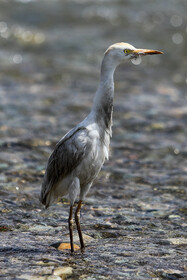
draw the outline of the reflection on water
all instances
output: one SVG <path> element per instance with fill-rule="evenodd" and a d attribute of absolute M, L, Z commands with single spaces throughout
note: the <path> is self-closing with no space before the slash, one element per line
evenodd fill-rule
<path fill-rule="evenodd" d="M 185 276 L 184 267 L 185 224 L 186 206 L 185 202 L 186 162 L 186 66 L 186 36 L 186 0 L 147 1 L 77 0 L 59 1 L 6 0 L 0 2 L 0 173 L 0 209 L 1 213 L 0 230 L 1 237 L 0 250 L 2 259 L 1 266 L 1 275 L 7 275 L 7 279 L 53 279 L 57 279 L 54 271 L 59 271 L 63 280 L 64 266 L 68 266 L 74 279 L 111 279 L 110 277 L 117 279 L 177 279 Z M 110 44 L 119 41 L 126 41 L 137 47 L 158 49 L 164 52 L 163 56 L 147 57 L 119 67 L 115 75 L 116 87 L 113 134 L 110 159 L 104 166 L 97 181 L 90 191 L 82 211 L 83 227 L 88 249 L 83 257 L 78 253 L 73 257 L 67 252 L 60 252 L 48 245 L 57 242 L 68 242 L 66 223 L 68 215 L 68 204 L 66 198 L 46 211 L 39 205 L 38 198 L 46 161 L 55 144 L 63 134 L 86 116 L 90 109 L 99 78 L 99 69 L 103 53 Z"/>

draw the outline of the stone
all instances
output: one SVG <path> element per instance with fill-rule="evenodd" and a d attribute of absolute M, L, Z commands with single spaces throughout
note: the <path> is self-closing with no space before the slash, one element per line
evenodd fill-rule
<path fill-rule="evenodd" d="M 54 270 L 53 274 L 56 276 L 62 276 L 71 275 L 73 271 L 72 267 L 64 266 L 66 267 L 59 267 Z"/>

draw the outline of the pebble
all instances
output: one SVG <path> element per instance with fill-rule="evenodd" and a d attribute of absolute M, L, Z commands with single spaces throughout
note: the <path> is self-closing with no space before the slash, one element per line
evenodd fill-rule
<path fill-rule="evenodd" d="M 46 276 L 31 275 L 23 274 L 24 275 L 17 276 L 16 280 L 17 279 L 32 280 L 46 280 L 47 279 Z"/>
<path fill-rule="evenodd" d="M 44 231 L 54 230 L 53 227 L 45 225 L 34 225 L 29 228 L 29 229 L 32 233 L 32 231 L 43 232 L 41 231 L 45 232 Z"/>
<path fill-rule="evenodd" d="M 187 238 L 181 238 L 183 237 L 179 238 L 169 238 L 169 240 L 172 244 L 177 245 L 187 245 Z"/>
<path fill-rule="evenodd" d="M 71 247 L 70 243 L 62 243 L 58 246 L 58 250 L 65 250 L 69 249 L 70 251 Z M 78 245 L 74 244 L 74 250 L 79 250 L 80 248 Z"/>
<path fill-rule="evenodd" d="M 53 274 L 56 276 L 60 276 L 71 275 L 73 271 L 72 267 L 71 267 L 65 266 L 67 267 L 59 267 L 54 270 Z"/>
<path fill-rule="evenodd" d="M 51 275 L 47 277 L 46 280 L 61 280 L 64 279 L 59 276 L 55 275 Z"/>

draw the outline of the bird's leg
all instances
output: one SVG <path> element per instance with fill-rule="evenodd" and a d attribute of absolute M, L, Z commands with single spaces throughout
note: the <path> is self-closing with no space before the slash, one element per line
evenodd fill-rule
<path fill-rule="evenodd" d="M 71 250 L 72 254 L 74 251 L 73 236 L 73 205 L 70 206 L 69 219 L 68 221 L 69 225 L 69 232 L 70 238 Z"/>
<path fill-rule="evenodd" d="M 82 203 L 81 199 L 78 203 L 78 204 L 75 214 L 75 219 L 78 233 L 81 247 L 81 251 L 83 252 L 85 248 L 85 247 L 82 234 L 80 224 L 80 211 Z"/>

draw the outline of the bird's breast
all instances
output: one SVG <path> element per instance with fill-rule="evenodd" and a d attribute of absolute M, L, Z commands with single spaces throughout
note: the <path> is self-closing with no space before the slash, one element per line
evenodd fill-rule
<path fill-rule="evenodd" d="M 106 158 L 107 160 L 108 158 L 109 139 L 107 137 L 107 141 L 103 141 L 100 136 L 99 132 L 96 130 L 91 130 L 89 134 L 89 136 L 91 144 L 88 151 L 87 155 L 83 160 L 79 166 L 77 172 L 78 170 L 80 182 L 82 185 L 87 184 L 93 181 L 97 176 Z"/>

